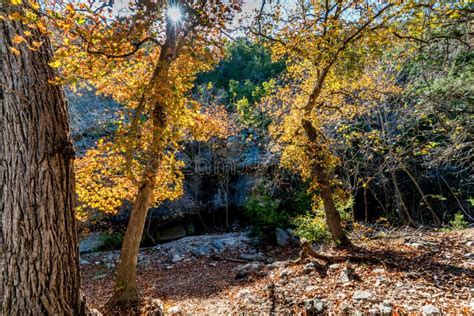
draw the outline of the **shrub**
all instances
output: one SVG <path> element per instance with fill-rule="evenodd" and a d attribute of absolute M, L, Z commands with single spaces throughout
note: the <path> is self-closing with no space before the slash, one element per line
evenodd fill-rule
<path fill-rule="evenodd" d="M 297 236 L 301 238 L 304 238 L 311 242 L 324 242 L 328 241 L 330 236 L 325 221 L 324 215 L 317 215 L 311 213 L 301 216 L 296 217 L 291 223 L 296 227 L 294 231 Z"/>
<path fill-rule="evenodd" d="M 267 236 L 273 232 L 276 227 L 283 227 L 288 225 L 288 215 L 280 210 L 280 200 L 273 198 L 271 194 L 265 191 L 263 187 L 259 187 L 251 197 L 247 201 L 245 204 L 246 215 L 252 226 L 252 232 L 254 235 Z"/>
<path fill-rule="evenodd" d="M 325 215 L 323 206 L 318 197 L 316 196 L 314 211 L 295 217 L 292 221 L 292 223 L 295 227 L 294 231 L 297 236 L 301 238 L 304 238 L 311 242 L 326 242 L 330 240 L 330 235 L 325 220 Z M 340 215 L 343 222 L 348 222 L 351 218 L 350 209 L 352 208 L 353 202 L 352 197 L 342 197 L 335 200 L 336 207 Z"/>
<path fill-rule="evenodd" d="M 123 241 L 124 235 L 124 233 L 120 231 L 106 231 L 101 234 L 100 237 L 102 244 L 102 245 L 99 250 L 98 248 L 97 250 L 103 251 L 120 249 L 121 246 Z"/>
<path fill-rule="evenodd" d="M 452 219 L 449 223 L 452 230 L 457 230 L 467 228 L 469 224 L 467 221 L 465 221 L 464 215 L 461 213 L 459 212 L 455 214 L 453 220 Z"/>

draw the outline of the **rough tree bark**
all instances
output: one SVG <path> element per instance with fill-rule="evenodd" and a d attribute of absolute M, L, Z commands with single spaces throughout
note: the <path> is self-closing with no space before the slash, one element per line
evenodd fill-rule
<path fill-rule="evenodd" d="M 0 40 L 3 59 L 4 89 L 4 102 L 0 104 L 0 121 L 1 203 L 3 218 L 3 232 L 5 256 L 3 276 L 4 280 L 3 315 L 83 315 L 87 311 L 80 294 L 79 254 L 74 212 L 75 195 L 73 166 L 74 150 L 69 133 L 68 116 L 64 94 L 60 87 L 49 83 L 56 75 L 48 64 L 51 60 L 52 49 L 48 38 L 37 29 L 28 27 L 20 22 L 0 20 Z M 14 45 L 13 40 L 15 34 L 24 35 L 25 29 L 32 33 L 28 40 L 42 42 L 41 47 L 35 51 L 28 49 L 26 45 Z M 3 9 L 7 9 L 10 1 L 2 0 Z M 10 49 L 14 46 L 20 51 L 15 55 Z"/>
<path fill-rule="evenodd" d="M 312 175 L 314 179 L 318 183 L 318 187 L 320 190 L 320 196 L 323 202 L 326 218 L 326 224 L 333 240 L 338 247 L 351 247 L 351 242 L 347 237 L 342 226 L 340 215 L 336 207 L 334 200 L 334 193 L 330 183 L 330 177 L 327 171 L 323 167 L 320 162 L 323 160 L 321 156 L 323 151 L 318 141 L 317 132 L 315 128 L 311 122 L 303 118 L 302 123 L 303 128 L 308 139 L 308 145 L 307 147 L 308 153 L 313 159 L 311 169 L 312 167 Z"/>

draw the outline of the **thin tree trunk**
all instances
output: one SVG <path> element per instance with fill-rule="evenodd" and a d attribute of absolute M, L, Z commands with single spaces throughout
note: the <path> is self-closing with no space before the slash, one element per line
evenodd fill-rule
<path fill-rule="evenodd" d="M 414 226 L 415 224 L 403 200 L 402 194 L 401 193 L 399 189 L 398 182 L 396 178 L 395 172 L 391 172 L 392 183 L 393 183 L 395 194 L 395 199 L 398 210 L 403 212 L 406 216 L 409 224 L 410 225 Z"/>
<path fill-rule="evenodd" d="M 400 159 L 397 159 L 399 162 L 403 171 L 407 174 L 414 184 L 422 199 L 425 203 L 427 207 L 432 215 L 435 224 L 439 225 L 441 224 L 441 220 L 432 207 L 423 191 L 413 175 L 411 173 L 406 167 Z"/>
<path fill-rule="evenodd" d="M 367 189 L 365 186 L 363 189 L 364 205 L 365 221 L 366 222 L 368 222 L 368 213 L 367 196 Z"/>
<path fill-rule="evenodd" d="M 37 29 L 28 27 L 17 21 L 0 20 L 0 33 L 5 89 L 4 101 L 0 106 L 0 161 L 2 165 L 1 190 L 4 246 L 5 256 L 3 278 L 4 292 L 3 315 L 84 315 L 86 310 L 80 291 L 79 254 L 74 210 L 75 194 L 73 165 L 74 153 L 69 131 L 67 107 L 61 87 L 48 83 L 56 75 L 48 65 L 53 54 L 48 38 Z M 28 40 L 43 43 L 38 50 L 32 51 L 24 44 L 15 46 L 13 39 L 16 34 L 23 35 L 26 29 L 32 33 Z M 20 53 L 16 55 L 8 48 L 14 46 Z M 1 5 L 8 6 L 9 1 L 3 0 Z"/>
<path fill-rule="evenodd" d="M 309 141 L 308 147 L 307 149 L 310 155 L 314 157 L 312 168 L 314 180 L 318 183 L 318 187 L 320 190 L 320 195 L 324 206 L 327 226 L 333 240 L 338 247 L 351 247 L 351 242 L 347 237 L 343 229 L 339 212 L 337 210 L 334 200 L 334 193 L 330 183 L 330 179 L 329 176 L 320 163 L 321 159 L 320 155 L 323 152 L 318 143 L 317 138 L 317 132 L 312 123 L 307 120 L 303 119 L 302 124 Z"/>

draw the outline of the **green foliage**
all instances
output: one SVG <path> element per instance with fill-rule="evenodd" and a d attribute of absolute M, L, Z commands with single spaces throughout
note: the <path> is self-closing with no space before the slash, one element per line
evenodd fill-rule
<path fill-rule="evenodd" d="M 98 250 L 103 251 L 113 250 L 120 249 L 124 237 L 124 233 L 120 231 L 117 231 L 111 230 L 109 231 L 103 232 L 100 236 L 101 241 L 102 245 Z"/>
<path fill-rule="evenodd" d="M 280 211 L 280 200 L 275 198 L 262 187 L 258 187 L 254 194 L 249 198 L 245 204 L 246 215 L 251 223 L 252 225 L 252 234 L 263 236 L 273 232 L 276 227 L 285 227 L 288 223 L 288 214 Z"/>
<path fill-rule="evenodd" d="M 452 230 L 456 230 L 463 229 L 467 228 L 469 224 L 467 221 L 465 221 L 464 215 L 461 213 L 459 212 L 455 214 L 453 220 L 450 221 L 450 227 Z"/>
<path fill-rule="evenodd" d="M 249 100 L 255 87 L 275 77 L 285 69 L 285 65 L 283 61 L 274 63 L 271 59 L 271 55 L 268 49 L 261 45 L 250 41 L 244 38 L 240 38 L 230 44 L 227 48 L 228 57 L 221 61 L 214 70 L 206 73 L 200 74 L 198 78 L 198 83 L 203 83 L 212 82 L 215 87 L 219 89 L 231 89 L 235 95 L 228 96 L 238 100 L 246 96 Z"/>
<path fill-rule="evenodd" d="M 296 227 L 294 231 L 297 236 L 301 238 L 304 238 L 311 242 L 325 242 L 330 239 L 330 235 L 328 231 L 324 216 L 323 214 L 319 213 L 316 215 L 309 213 L 308 214 L 301 216 L 296 217 L 291 223 Z"/>
<path fill-rule="evenodd" d="M 307 185 L 299 183 L 294 189 L 271 193 L 263 184 L 259 185 L 247 201 L 245 205 L 246 215 L 252 226 L 252 232 L 256 235 L 268 237 L 273 236 L 276 227 L 286 228 L 290 227 L 293 219 L 307 213 L 311 208 L 311 197 L 307 192 Z"/>
<path fill-rule="evenodd" d="M 295 229 L 295 233 L 298 237 L 306 239 L 311 242 L 325 242 L 329 240 L 330 236 L 325 220 L 324 209 L 320 206 L 314 211 L 306 212 L 306 214 L 296 216 L 291 222 Z M 337 199 L 335 201 L 336 207 L 341 217 L 342 222 L 346 222 L 351 219 L 351 215 L 350 211 L 353 205 L 353 200 L 350 196 L 349 198 Z"/>
<path fill-rule="evenodd" d="M 262 127 L 266 127 L 269 123 L 269 118 L 257 109 L 256 105 L 262 97 L 273 91 L 275 84 L 274 78 L 284 71 L 285 65 L 283 61 L 272 63 L 270 51 L 260 44 L 248 41 L 247 39 L 241 38 L 229 45 L 227 49 L 228 57 L 220 62 L 218 66 L 211 72 L 200 74 L 198 78 L 198 83 L 201 84 L 211 83 L 214 88 L 226 91 L 226 95 L 225 100 L 231 110 L 236 110 L 240 117 L 242 123 L 247 126 Z"/>

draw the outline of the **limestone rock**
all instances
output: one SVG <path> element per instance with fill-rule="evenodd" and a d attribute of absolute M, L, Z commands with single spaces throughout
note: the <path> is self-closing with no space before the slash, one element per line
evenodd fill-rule
<path fill-rule="evenodd" d="M 168 309 L 166 314 L 172 316 L 178 316 L 183 315 L 183 314 L 182 310 L 180 306 L 174 306 Z"/>
<path fill-rule="evenodd" d="M 367 291 L 358 290 L 356 291 L 355 291 L 353 295 L 353 299 L 358 301 L 363 300 L 370 300 L 373 298 L 373 294 L 371 292 Z"/>
<path fill-rule="evenodd" d="M 283 247 L 288 245 L 290 241 L 290 236 L 287 231 L 281 228 L 276 228 L 275 231 L 276 238 L 276 242 L 278 246 Z"/>
<path fill-rule="evenodd" d="M 430 304 L 426 305 L 425 304 L 422 308 L 422 311 L 423 315 L 441 315 L 441 313 L 439 309 L 435 306 Z"/>

